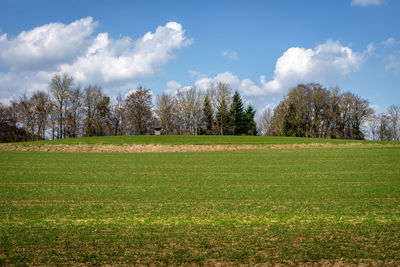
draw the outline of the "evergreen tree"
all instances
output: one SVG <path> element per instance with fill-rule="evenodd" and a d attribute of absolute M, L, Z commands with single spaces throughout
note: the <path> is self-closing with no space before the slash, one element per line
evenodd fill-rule
<path fill-rule="evenodd" d="M 245 121 L 244 126 L 245 124 L 245 130 L 247 135 L 257 135 L 257 125 L 254 118 L 255 118 L 255 116 L 256 110 L 250 105 L 249 105 L 246 110 L 244 115 Z"/>
<path fill-rule="evenodd" d="M 213 133 L 213 112 L 210 101 L 208 95 L 205 96 L 203 107 L 203 125 L 202 134 L 206 134 L 209 135 Z"/>
<path fill-rule="evenodd" d="M 297 111 L 295 106 L 292 102 L 289 106 L 288 110 L 284 118 L 283 129 L 283 134 L 286 136 L 291 136 L 296 137 L 294 136 L 299 136 L 298 127 L 299 129 L 299 122 L 297 118 Z"/>
<path fill-rule="evenodd" d="M 233 99 L 230 111 L 230 130 L 231 134 L 238 135 L 244 134 L 246 133 L 245 126 L 246 128 L 245 121 L 245 115 L 242 100 L 240 94 L 236 91 L 233 96 Z"/>

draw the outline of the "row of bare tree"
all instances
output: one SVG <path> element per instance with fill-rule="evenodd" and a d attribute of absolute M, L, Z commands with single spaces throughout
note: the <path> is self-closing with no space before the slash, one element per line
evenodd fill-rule
<path fill-rule="evenodd" d="M 25 94 L 20 97 L 9 105 L 0 104 L 0 140 L 4 142 L 48 139 L 59 139 L 84 136 L 127 135 L 136 134 L 140 135 L 153 133 L 156 127 L 161 128 L 164 134 L 256 134 L 256 125 L 254 121 L 255 110 L 250 106 L 245 114 L 240 96 L 236 91 L 237 98 L 233 98 L 231 89 L 228 84 L 220 83 L 211 86 L 206 93 L 194 87 L 180 89 L 176 94 L 164 93 L 156 96 L 156 105 L 153 108 L 152 93 L 149 89 L 140 86 L 124 98 L 120 96 L 113 99 L 106 95 L 100 86 L 92 85 L 88 86 L 83 89 L 79 86 L 75 86 L 73 77 L 67 74 L 55 74 L 51 80 L 47 91 L 38 91 L 29 97 Z M 240 101 L 239 115 L 231 113 Z M 241 126 L 242 132 L 232 130 L 240 123 L 246 126 Z M 234 116 L 244 119 L 235 120 Z"/>

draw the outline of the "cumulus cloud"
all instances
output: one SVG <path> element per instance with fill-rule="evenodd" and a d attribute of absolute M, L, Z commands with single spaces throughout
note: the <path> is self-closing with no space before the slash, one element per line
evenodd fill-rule
<path fill-rule="evenodd" d="M 101 82 L 111 82 L 132 79 L 137 79 L 153 75 L 157 72 L 160 67 L 175 57 L 173 50 L 189 45 L 192 41 L 185 37 L 181 24 L 174 22 L 168 22 L 166 25 L 158 27 L 154 33 L 148 32 L 142 37 L 134 41 L 128 37 L 124 37 L 117 40 L 109 38 L 107 33 L 102 33 L 97 36 L 85 54 L 81 56 L 72 64 L 63 64 L 59 67 L 61 71 L 70 73 L 79 80 L 83 82 L 100 79 Z"/>
<path fill-rule="evenodd" d="M 351 73 L 360 69 L 365 57 L 365 53 L 354 53 L 351 48 L 342 45 L 338 42 L 328 41 L 322 44 L 318 45 L 313 49 L 309 48 L 295 47 L 290 48 L 277 60 L 274 73 L 274 78 L 270 81 L 266 82 L 264 77 L 261 78 L 264 90 L 268 92 L 278 92 L 286 89 L 299 83 L 314 81 L 324 83 L 329 83 L 346 78 Z M 369 46 L 365 52 L 370 53 L 371 47 Z"/>
<path fill-rule="evenodd" d="M 231 60 L 238 60 L 239 58 L 237 52 L 232 50 L 225 50 L 222 52 L 222 56 L 223 56 Z"/>
<path fill-rule="evenodd" d="M 51 23 L 22 32 L 15 37 L 9 38 L 6 33 L 0 35 L 0 67 L 6 71 L 0 72 L 0 98 L 4 100 L 10 98 L 15 94 L 19 95 L 24 92 L 29 92 L 39 89 L 45 89 L 54 73 L 67 72 L 73 76 L 76 82 L 81 84 L 96 83 L 102 84 L 107 87 L 122 88 L 135 83 L 138 79 L 155 75 L 163 65 L 174 58 L 176 50 L 191 44 L 192 40 L 187 38 L 181 24 L 174 22 L 169 22 L 159 27 L 153 32 L 148 32 L 136 40 L 123 36 L 117 39 L 110 38 L 107 32 L 97 34 L 93 33 L 98 24 L 92 17 L 87 17 L 75 21 L 69 24 L 57 23 Z"/>
<path fill-rule="evenodd" d="M 8 38 L 7 34 L 0 35 L 0 65 L 8 67 L 13 71 L 45 69 L 54 68 L 57 64 L 69 61 L 85 51 L 85 49 L 91 41 L 91 36 L 98 23 L 94 21 L 92 17 L 88 17 L 76 21 L 67 25 L 60 23 L 50 23 L 33 29 L 28 31 L 24 31 L 14 38 Z"/>
<path fill-rule="evenodd" d="M 385 3 L 385 0 L 352 0 L 351 5 L 354 6 L 362 6 L 362 7 L 374 5 L 377 6 L 381 5 Z"/>

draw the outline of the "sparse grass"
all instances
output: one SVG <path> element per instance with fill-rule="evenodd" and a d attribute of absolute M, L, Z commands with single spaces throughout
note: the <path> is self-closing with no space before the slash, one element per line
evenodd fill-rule
<path fill-rule="evenodd" d="M 365 141 L 337 139 L 309 138 L 288 137 L 254 136 L 204 136 L 176 135 L 148 136 L 144 135 L 142 136 L 114 136 L 92 137 L 73 138 L 57 140 L 48 140 L 31 142 L 15 143 L 20 145 L 43 144 L 57 145 L 60 144 L 72 145 L 81 144 L 104 145 L 110 144 L 114 145 L 133 144 L 154 144 L 177 145 L 184 145 L 188 144 L 197 145 L 250 145 L 273 144 L 297 144 L 320 143 L 331 143 L 335 144 L 354 143 L 380 143 L 384 144 L 389 143 L 397 143 L 395 142 Z"/>
<path fill-rule="evenodd" d="M 180 153 L 68 153 L 0 151 L 0 265 L 120 264 L 155 265 L 275 264 L 294 265 L 308 263 L 319 263 L 400 265 L 400 146 L 350 146 L 340 147 L 254 151 Z M 146 142 L 156 137 L 145 137 Z M 181 142 L 195 142 L 188 139 Z M 243 142 L 236 138 L 235 143 Z"/>

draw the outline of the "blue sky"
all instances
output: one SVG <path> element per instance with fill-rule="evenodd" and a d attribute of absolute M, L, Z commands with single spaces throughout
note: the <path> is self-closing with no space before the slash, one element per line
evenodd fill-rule
<path fill-rule="evenodd" d="M 97 83 L 110 95 L 125 94 L 139 85 L 147 86 L 156 94 L 194 85 L 205 89 L 210 82 L 227 81 L 260 111 L 268 105 L 272 107 L 278 103 L 291 87 L 302 82 L 320 82 L 329 87 L 339 85 L 343 91 L 351 91 L 369 100 L 378 112 L 384 112 L 387 106 L 400 103 L 400 18 L 400 0 L 343 0 L 327 1 L 317 0 L 297 1 L 293 0 L 257 1 L 66 1 L 36 1 L 0 0 L 0 100 L 5 102 L 21 94 L 45 89 L 53 73 L 67 71 L 74 75 L 76 82 L 82 85 Z"/>

